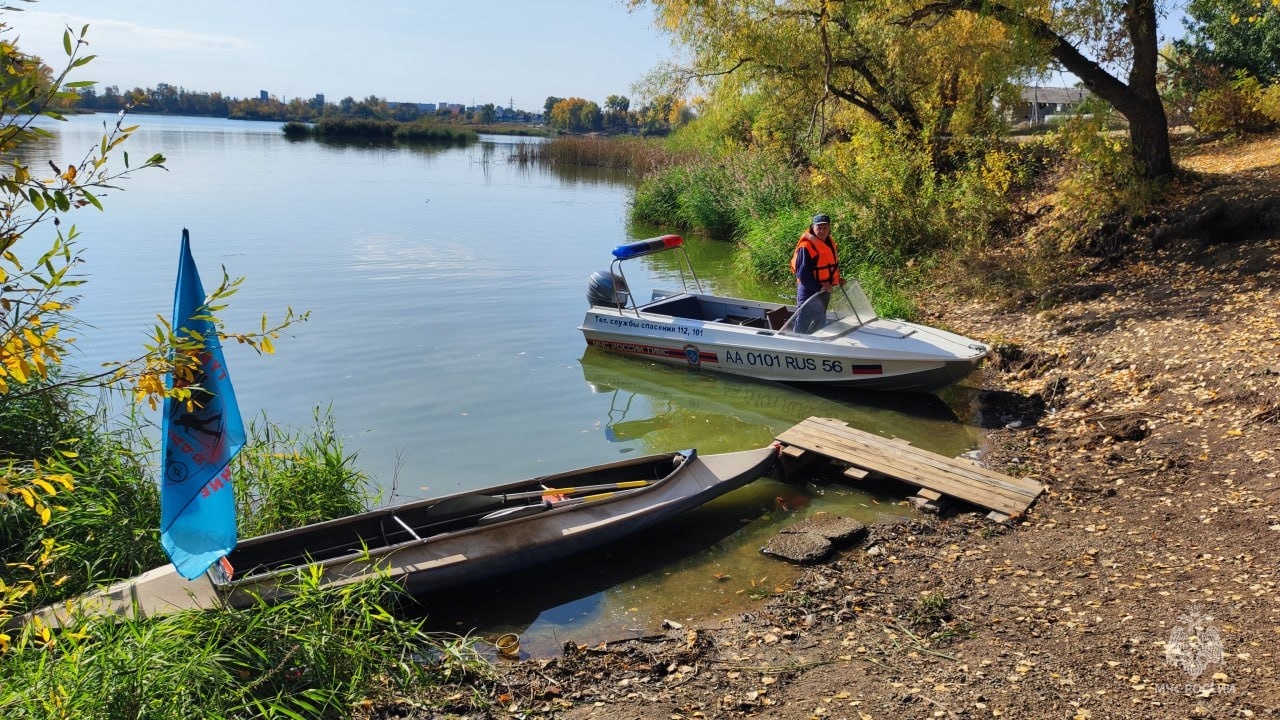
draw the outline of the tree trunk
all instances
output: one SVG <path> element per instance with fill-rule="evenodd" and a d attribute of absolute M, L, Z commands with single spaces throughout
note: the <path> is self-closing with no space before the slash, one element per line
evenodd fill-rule
<path fill-rule="evenodd" d="M 1165 179 L 1173 176 L 1174 168 L 1170 148 L 1168 120 L 1162 103 L 1158 97 L 1153 101 L 1137 103 L 1125 115 L 1129 122 L 1129 133 L 1133 158 L 1139 163 L 1142 176 L 1149 179 Z"/>
<path fill-rule="evenodd" d="M 1148 179 L 1159 180 L 1171 177 L 1174 169 L 1170 151 L 1167 119 L 1156 83 L 1158 50 L 1155 0 L 1124 0 L 1120 9 L 1126 32 L 1131 44 L 1131 68 L 1127 84 L 1118 79 L 1097 62 L 1083 55 L 1078 48 L 1043 20 L 1026 14 L 1020 9 L 987 0 L 939 0 L 917 10 L 908 17 L 908 21 L 958 9 L 992 17 L 1008 26 L 1021 28 L 1047 43 L 1052 57 L 1077 76 L 1090 91 L 1109 104 L 1130 122 L 1131 156 L 1139 165 L 1142 176 Z"/>

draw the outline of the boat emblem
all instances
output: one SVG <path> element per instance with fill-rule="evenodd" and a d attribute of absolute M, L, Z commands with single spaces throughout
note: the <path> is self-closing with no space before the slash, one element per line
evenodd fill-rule
<path fill-rule="evenodd" d="M 701 359 L 701 353 L 698 347 L 692 344 L 688 344 L 683 347 L 683 351 L 690 366 L 696 367 L 700 365 Z"/>

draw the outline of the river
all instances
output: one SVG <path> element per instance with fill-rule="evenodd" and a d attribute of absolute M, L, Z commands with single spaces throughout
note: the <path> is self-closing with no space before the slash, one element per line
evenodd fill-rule
<path fill-rule="evenodd" d="M 939 398 L 821 397 L 795 389 L 662 367 L 587 351 L 580 331 L 589 274 L 606 268 L 614 245 L 670 231 L 628 226 L 627 207 L 635 182 L 625 174 L 597 169 L 521 165 L 507 158 L 513 144 L 532 140 L 490 135 L 467 147 L 430 148 L 286 140 L 277 123 L 137 115 L 140 127 L 125 145 L 133 159 L 164 153 L 167 170 L 145 170 L 100 196 L 106 212 L 89 208 L 73 214 L 85 260 L 74 363 L 86 368 L 139 354 L 157 315 L 170 315 L 181 231 L 187 227 L 206 290 L 216 285 L 221 269 L 247 280 L 223 315 L 230 329 L 256 329 L 263 313 L 277 319 L 287 307 L 312 313 L 268 357 L 230 346 L 227 361 L 243 415 L 299 428 L 310 427 L 315 412 L 331 410 L 346 445 L 392 503 L 617 459 L 625 454 L 693 447 L 704 453 L 759 447 L 806 415 L 824 415 L 953 456 L 975 447 L 978 435 L 956 416 L 968 400 L 963 388 Z M 521 585 L 508 593 L 485 592 L 451 623 L 460 629 L 505 627 L 524 634 L 526 652 L 551 652 L 569 627 L 577 638 L 652 631 L 655 619 L 732 609 L 790 576 L 791 569 L 761 559 L 756 549 L 782 523 L 815 509 L 833 509 L 869 520 L 911 514 L 893 495 L 878 497 L 840 485 L 794 487 L 764 480 L 610 554 L 541 573 L 568 572 L 544 598 L 526 591 L 540 576 L 507 580 Z M 783 300 L 789 288 L 744 284 L 728 262 L 727 244 L 687 238 L 699 278 L 717 292 Z M 56 136 L 33 151 L 60 166 L 83 157 L 115 116 L 85 114 L 54 125 Z M 675 280 L 671 264 L 654 255 L 628 265 L 628 279 L 638 289 Z"/>

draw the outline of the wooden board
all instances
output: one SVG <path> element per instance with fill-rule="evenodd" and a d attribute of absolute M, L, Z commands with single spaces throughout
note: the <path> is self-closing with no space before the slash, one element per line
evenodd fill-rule
<path fill-rule="evenodd" d="M 961 458 L 950 458 L 917 448 L 905 442 L 885 438 L 853 428 L 839 420 L 811 417 L 778 435 L 777 439 L 785 444 L 827 456 L 866 471 L 880 473 L 910 484 L 1011 516 L 1020 516 L 1045 489 L 1039 483 L 998 473 Z"/>

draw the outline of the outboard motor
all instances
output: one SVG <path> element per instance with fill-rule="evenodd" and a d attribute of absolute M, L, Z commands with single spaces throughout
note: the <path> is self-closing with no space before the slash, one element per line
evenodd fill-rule
<path fill-rule="evenodd" d="M 587 297 L 590 305 L 601 305 L 619 307 L 629 304 L 629 290 L 624 278 L 607 271 L 596 271 L 590 276 Z"/>

